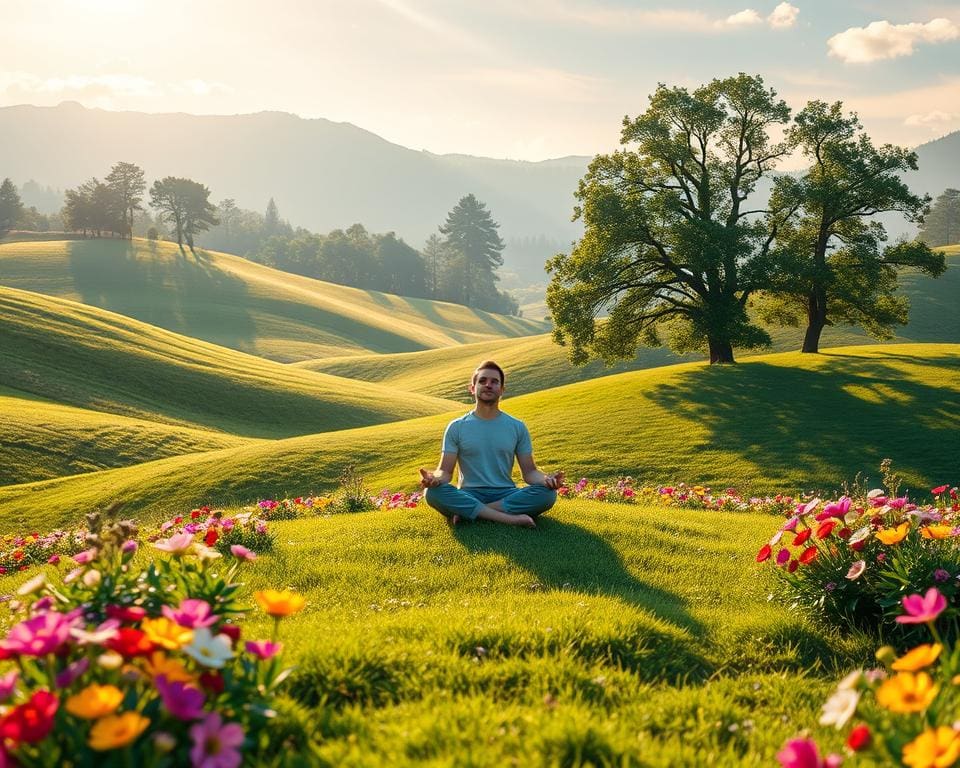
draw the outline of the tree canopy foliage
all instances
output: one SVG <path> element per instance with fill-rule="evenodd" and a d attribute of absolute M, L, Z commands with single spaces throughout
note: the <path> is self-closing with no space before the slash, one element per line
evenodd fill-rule
<path fill-rule="evenodd" d="M 169 176 L 155 182 L 150 189 L 150 206 L 157 210 L 160 219 L 173 225 L 178 245 L 182 246 L 185 240 L 192 250 L 195 235 L 218 223 L 216 208 L 209 200 L 210 190 L 204 185 L 189 179 Z"/>
<path fill-rule="evenodd" d="M 24 209 L 19 193 L 16 187 L 9 178 L 5 178 L 0 185 L 0 234 L 14 228 L 23 215 Z"/>
<path fill-rule="evenodd" d="M 937 198 L 928 214 L 924 218 L 924 222 L 917 237 L 931 247 L 951 245 L 960 243 L 960 190 L 948 188 Z"/>

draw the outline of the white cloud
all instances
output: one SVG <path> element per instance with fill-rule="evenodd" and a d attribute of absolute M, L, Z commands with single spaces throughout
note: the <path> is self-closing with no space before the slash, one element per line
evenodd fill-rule
<path fill-rule="evenodd" d="M 779 29 L 785 29 L 795 26 L 799 13 L 799 9 L 788 2 L 781 2 L 767 18 L 767 22 L 772 28 Z"/>
<path fill-rule="evenodd" d="M 868 63 L 874 61 L 912 55 L 917 44 L 924 43 L 939 43 L 960 38 L 960 26 L 946 18 L 937 18 L 927 23 L 890 24 L 887 20 L 874 22 L 864 27 L 853 27 L 828 39 L 829 54 L 849 63 Z"/>
<path fill-rule="evenodd" d="M 65 95 L 85 94 L 108 95 L 147 95 L 156 93 L 157 87 L 153 81 L 142 77 L 128 74 L 78 75 L 44 78 L 31 73 L 15 72 L 6 75 L 1 84 L 5 90 L 14 90 L 25 93 Z"/>
<path fill-rule="evenodd" d="M 942 130 L 946 124 L 952 123 L 957 117 L 957 115 L 938 110 L 934 110 L 926 113 L 911 114 L 904 120 L 904 124 L 908 126 L 919 127 L 926 127 L 935 132 Z"/>
<path fill-rule="evenodd" d="M 737 13 L 731 15 L 726 18 L 723 23 L 728 26 L 750 26 L 762 23 L 762 18 L 757 11 L 750 9 L 746 9 Z"/>
<path fill-rule="evenodd" d="M 206 96 L 217 93 L 232 93 L 233 89 L 223 83 L 206 81 L 201 79 L 188 79 L 174 86 L 174 90 L 178 92 L 191 94 L 197 96 Z"/>

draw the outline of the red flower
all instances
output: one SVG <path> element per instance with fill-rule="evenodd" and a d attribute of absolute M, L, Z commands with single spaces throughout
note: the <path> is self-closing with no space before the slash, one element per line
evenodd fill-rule
<path fill-rule="evenodd" d="M 861 551 L 865 548 L 866 542 L 865 540 L 861 540 L 850 545 L 853 550 L 857 552 Z"/>
<path fill-rule="evenodd" d="M 9 739 L 15 742 L 35 743 L 46 737 L 53 728 L 55 715 L 59 705 L 58 697 L 46 690 L 42 689 L 35 692 L 28 701 L 16 707 L 5 715 L 0 722 L 0 739 Z"/>
<path fill-rule="evenodd" d="M 225 688 L 225 682 L 223 676 L 217 672 L 205 672 L 201 674 L 199 679 L 201 686 L 210 692 L 217 694 L 222 693 Z"/>
<path fill-rule="evenodd" d="M 943 493 L 948 490 L 949 485 L 942 485 L 935 488 L 931 489 L 931 495 L 937 496 Z"/>
<path fill-rule="evenodd" d="M 195 509 L 191 511 L 191 519 L 195 520 L 199 518 L 201 515 L 201 513 L 199 509 Z"/>
<path fill-rule="evenodd" d="M 845 527 L 838 531 L 838 536 L 843 540 L 849 539 L 852 534 L 851 528 Z"/>
<path fill-rule="evenodd" d="M 871 733 L 869 727 L 864 724 L 859 724 L 852 729 L 846 742 L 847 747 L 856 752 L 861 751 L 869 745 L 871 738 Z"/>
<path fill-rule="evenodd" d="M 789 563 L 787 569 L 789 573 L 794 573 L 797 569 L 799 564 L 796 559 L 792 559 Z"/>
<path fill-rule="evenodd" d="M 770 558 L 772 552 L 772 548 L 768 543 L 761 548 L 756 556 L 756 562 L 761 562 L 765 561 Z"/>
<path fill-rule="evenodd" d="M 124 622 L 135 623 L 140 621 L 147 616 L 147 611 L 143 608 L 139 606 L 128 606 L 108 605 L 106 608 L 106 613 L 109 618 L 117 619 Z"/>
<path fill-rule="evenodd" d="M 794 538 L 793 542 L 793 546 L 799 546 L 805 543 L 809 538 L 813 530 L 808 528 L 797 534 Z"/>
<path fill-rule="evenodd" d="M 172 522 L 176 525 L 180 525 L 183 521 L 183 517 L 182 516 L 178 516 L 174 518 Z"/>
<path fill-rule="evenodd" d="M 241 635 L 241 627 L 236 624 L 222 624 L 218 629 L 218 633 L 226 635 L 231 639 L 232 644 L 236 644 Z"/>
<path fill-rule="evenodd" d="M 204 538 L 204 542 L 208 547 L 212 547 L 217 541 L 219 537 L 219 534 L 217 530 L 213 528 L 208 529 Z"/>
<path fill-rule="evenodd" d="M 824 539 L 830 535 L 836 525 L 836 519 L 831 519 L 821 524 L 818 529 L 816 534 L 818 539 Z"/>
<path fill-rule="evenodd" d="M 127 658 L 138 656 L 147 656 L 154 650 L 154 646 L 143 631 L 133 628 L 125 627 L 118 630 L 118 636 L 106 642 L 107 647 Z"/>
<path fill-rule="evenodd" d="M 805 565 L 810 563 L 817 557 L 818 551 L 816 547 L 811 546 L 804 550 L 798 558 L 799 563 Z"/>

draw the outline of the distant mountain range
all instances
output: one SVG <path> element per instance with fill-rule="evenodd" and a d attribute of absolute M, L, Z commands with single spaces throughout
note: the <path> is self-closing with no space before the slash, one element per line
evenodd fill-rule
<path fill-rule="evenodd" d="M 471 192 L 486 203 L 507 241 L 541 237 L 562 247 L 579 236 L 580 224 L 570 221 L 576 187 L 591 158 L 578 155 L 535 163 L 458 155 L 437 155 L 396 145 L 354 125 L 275 112 L 228 116 L 111 112 L 66 102 L 54 107 L 18 106 L 0 108 L 0 177 L 8 176 L 19 185 L 32 179 L 44 186 L 70 188 L 95 175 L 102 176 L 119 159 L 143 166 L 149 180 L 168 175 L 188 176 L 209 186 L 214 201 L 233 197 L 240 207 L 263 211 L 270 196 L 276 200 L 282 216 L 294 224 L 322 233 L 360 222 L 373 232 L 394 231 L 417 248 L 440 225 L 459 198 Z M 918 147 L 921 169 L 907 180 L 915 191 L 937 195 L 949 186 L 960 187 L 960 131 Z M 908 225 L 895 217 L 884 219 L 894 236 L 909 231 Z"/>

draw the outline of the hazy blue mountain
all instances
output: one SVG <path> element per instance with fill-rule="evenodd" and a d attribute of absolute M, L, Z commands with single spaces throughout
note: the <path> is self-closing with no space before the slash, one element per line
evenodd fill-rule
<path fill-rule="evenodd" d="M 95 175 L 102 176 L 119 160 L 140 164 L 149 180 L 168 175 L 187 176 L 208 185 L 215 201 L 232 197 L 240 207 L 263 211 L 270 197 L 276 199 L 281 215 L 292 223 L 321 233 L 360 222 L 373 232 L 394 231 L 417 248 L 445 219 L 447 213 L 461 197 L 471 192 L 488 205 L 505 239 L 544 236 L 566 242 L 576 237 L 580 227 L 570 222 L 575 190 L 590 158 L 570 157 L 535 163 L 455 155 L 436 155 L 404 148 L 353 125 L 274 112 L 228 116 L 111 112 L 67 102 L 55 107 L 19 106 L 0 108 L 0 177 L 8 176 L 20 185 L 29 179 L 56 188 L 70 188 Z"/>

